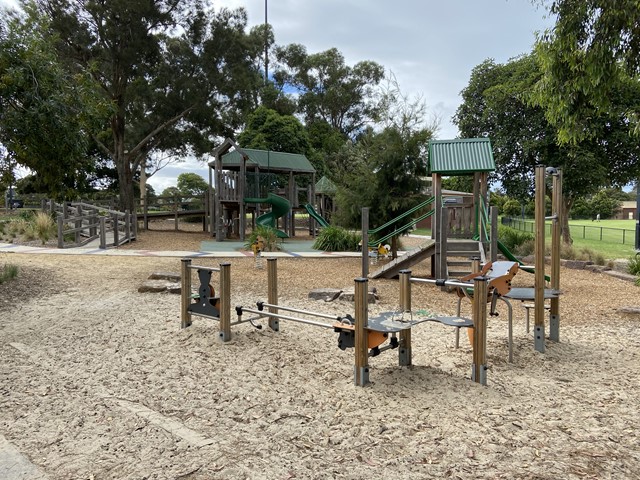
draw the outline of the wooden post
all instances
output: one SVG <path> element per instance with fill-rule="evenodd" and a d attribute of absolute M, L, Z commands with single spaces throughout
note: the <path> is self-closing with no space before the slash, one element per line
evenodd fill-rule
<path fill-rule="evenodd" d="M 57 220 L 57 228 L 58 244 L 58 248 L 64 248 L 64 220 L 63 215 L 58 215 Z"/>
<path fill-rule="evenodd" d="M 115 247 L 119 246 L 119 218 L 118 214 L 115 213 L 111 216 L 114 245 Z"/>
<path fill-rule="evenodd" d="M 181 261 L 181 328 L 189 327 L 192 323 L 191 313 L 188 311 L 188 307 L 191 301 L 191 259 L 183 258 Z M 100 220 L 103 221 L 104 217 Z"/>
<path fill-rule="evenodd" d="M 369 255 L 368 244 L 369 240 L 368 236 L 369 224 L 369 207 L 363 207 L 362 210 L 361 226 L 362 232 L 362 278 L 368 278 L 369 270 Z"/>
<path fill-rule="evenodd" d="M 277 266 L 277 258 L 268 258 L 267 261 L 268 287 L 268 303 L 274 305 L 278 305 Z M 268 323 L 271 330 L 275 331 L 279 331 L 279 319 L 274 317 L 269 317 Z M 271 314 L 272 313 L 278 313 L 278 309 L 275 307 L 268 307 Z"/>
<path fill-rule="evenodd" d="M 100 216 L 99 219 L 100 229 L 99 233 L 100 243 L 99 249 L 106 249 L 106 220 L 107 220 L 105 216 Z"/>
<path fill-rule="evenodd" d="M 81 241 L 82 216 L 83 214 L 82 207 L 79 203 L 76 207 L 76 211 L 75 216 L 76 219 L 74 223 L 75 229 L 75 241 L 76 245 L 79 245 Z"/>
<path fill-rule="evenodd" d="M 435 253 L 432 259 L 431 271 L 433 278 L 445 278 L 441 270 L 441 259 L 442 237 L 440 233 L 442 223 L 442 219 L 441 219 L 443 211 L 442 204 L 442 197 L 441 176 L 433 172 L 432 177 L 432 188 L 434 199 L 434 213 L 432 216 L 432 234 L 431 238 L 435 241 Z"/>
<path fill-rule="evenodd" d="M 534 343 L 535 349 L 539 352 L 544 353 L 545 349 L 545 316 L 544 301 L 545 273 L 545 167 L 543 166 L 536 167 L 535 180 L 536 191 L 535 192 L 535 263 L 534 286 L 534 314 L 535 318 L 534 337 Z"/>
<path fill-rule="evenodd" d="M 231 338 L 231 329 L 230 322 L 231 316 L 230 291 L 231 287 L 230 276 L 231 263 L 220 263 L 220 300 L 219 321 L 220 325 L 219 338 L 222 342 L 228 342 Z"/>
<path fill-rule="evenodd" d="M 551 267 L 551 288 L 554 290 L 560 290 L 560 248 L 563 218 L 562 170 L 558 170 L 557 174 L 553 175 L 553 183 L 552 212 L 556 217 L 553 221 L 552 234 Z M 551 341 L 559 342 L 560 306 L 560 298 L 552 298 L 550 301 L 550 326 L 549 337 Z"/>
<path fill-rule="evenodd" d="M 409 313 L 412 311 L 411 296 L 411 281 L 410 283 L 411 274 L 411 270 L 402 270 L 399 272 L 400 280 L 400 307 L 403 313 Z M 412 364 L 411 328 L 406 328 L 408 329 L 401 330 L 399 336 L 399 366 L 408 366 Z"/>
<path fill-rule="evenodd" d="M 241 159 L 239 176 L 237 184 L 239 212 L 239 221 L 238 230 L 240 241 L 244 242 L 246 231 L 246 205 L 244 199 L 247 195 L 247 172 L 246 165 L 247 159 L 241 154 Z"/>
<path fill-rule="evenodd" d="M 474 279 L 473 310 L 474 333 L 473 344 L 473 353 L 472 380 L 483 385 L 487 385 L 486 370 L 487 372 L 486 357 L 486 338 L 487 316 L 486 308 L 487 290 L 487 277 L 477 277 Z"/>
<path fill-rule="evenodd" d="M 368 334 L 367 330 L 368 322 L 368 305 L 367 301 L 368 287 L 368 278 L 357 278 L 355 281 L 355 356 L 354 379 L 355 385 L 360 386 L 364 386 L 369 383 L 368 350 Z"/>

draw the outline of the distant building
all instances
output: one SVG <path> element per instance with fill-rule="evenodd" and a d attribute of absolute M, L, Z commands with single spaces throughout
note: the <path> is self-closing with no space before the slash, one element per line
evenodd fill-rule
<path fill-rule="evenodd" d="M 634 199 L 634 201 L 623 201 L 621 206 L 615 213 L 613 218 L 618 220 L 625 219 L 623 220 L 630 219 L 637 220 L 637 203 Z"/>

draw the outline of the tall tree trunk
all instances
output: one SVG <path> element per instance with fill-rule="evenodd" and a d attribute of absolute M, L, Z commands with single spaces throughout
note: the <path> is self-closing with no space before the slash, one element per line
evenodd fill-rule
<path fill-rule="evenodd" d="M 134 212 L 134 202 L 133 173 L 131 167 L 130 154 L 125 148 L 125 125 L 123 109 L 116 114 L 111 119 L 114 148 L 114 162 L 118 173 L 119 191 L 119 206 L 120 210 L 125 211 Z"/>

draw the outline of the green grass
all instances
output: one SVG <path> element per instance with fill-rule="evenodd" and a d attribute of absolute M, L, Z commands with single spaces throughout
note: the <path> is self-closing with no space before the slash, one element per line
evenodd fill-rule
<path fill-rule="evenodd" d="M 636 254 L 634 246 L 636 220 L 603 220 L 599 222 L 593 222 L 589 220 L 570 220 L 570 225 L 573 241 L 573 248 L 579 251 L 584 248 L 590 249 L 601 254 L 607 259 L 628 258 Z M 602 240 L 600 240 L 600 227 L 620 229 L 620 230 L 627 229 L 626 235 L 625 244 L 621 244 L 621 231 L 613 232 L 602 229 Z M 412 234 L 431 236 L 431 229 L 415 229 Z M 547 230 L 547 244 L 550 245 L 550 235 Z M 587 238 L 581 238 L 584 232 Z"/>
<path fill-rule="evenodd" d="M 18 266 L 11 264 L 5 264 L 0 270 L 0 284 L 1 284 L 17 277 L 18 275 Z"/>

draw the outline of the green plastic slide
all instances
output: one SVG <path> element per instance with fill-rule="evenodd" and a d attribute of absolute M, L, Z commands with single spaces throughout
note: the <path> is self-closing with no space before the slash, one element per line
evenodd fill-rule
<path fill-rule="evenodd" d="M 320 215 L 317 212 L 311 204 L 307 203 L 305 206 L 305 208 L 311 217 L 323 228 L 328 227 L 330 226 L 328 222 Z"/>
<path fill-rule="evenodd" d="M 277 223 L 277 219 L 286 215 L 291 211 L 290 203 L 288 200 L 270 192 L 266 198 L 245 198 L 244 203 L 262 203 L 271 205 L 271 211 L 259 216 L 256 220 L 256 224 L 269 227 L 276 230 L 276 235 L 280 238 L 288 238 L 287 233 L 276 228 Z"/>

